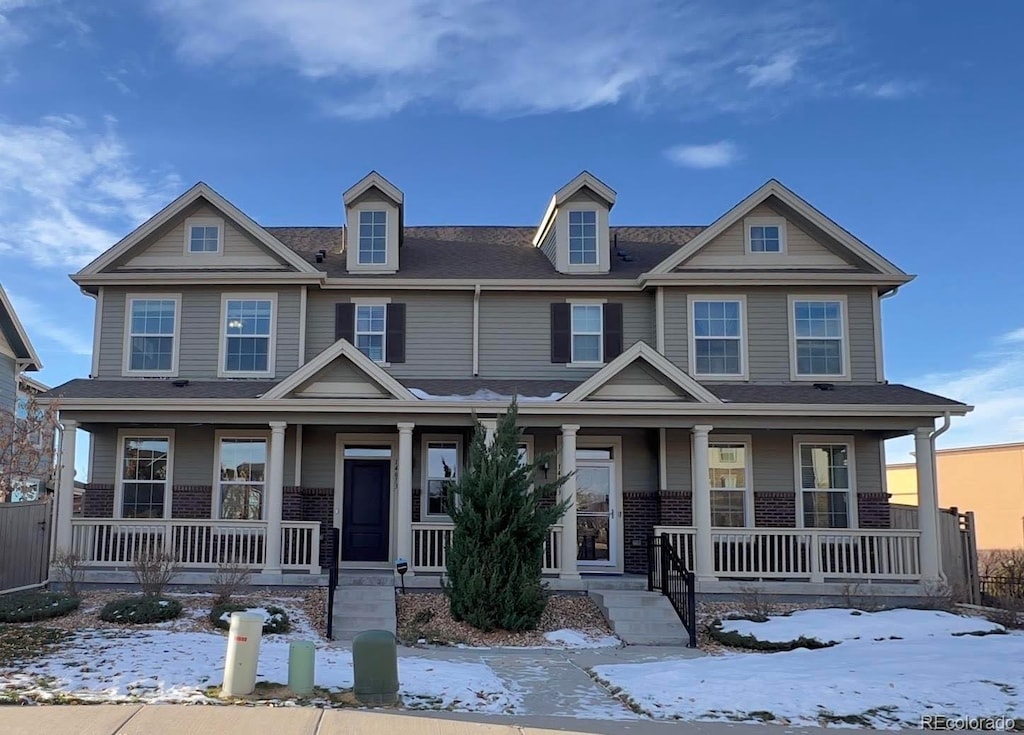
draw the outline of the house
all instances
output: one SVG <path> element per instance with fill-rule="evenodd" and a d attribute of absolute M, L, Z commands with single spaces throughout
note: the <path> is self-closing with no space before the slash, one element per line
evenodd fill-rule
<path fill-rule="evenodd" d="M 1007 443 L 936 450 L 938 493 L 941 505 L 973 510 L 977 543 L 979 550 L 1014 549 L 1024 548 L 1024 443 Z M 894 503 L 917 505 L 916 485 L 917 481 L 916 462 L 887 465 L 888 488 Z"/>
<path fill-rule="evenodd" d="M 27 426 L 29 397 L 41 395 L 50 388 L 24 373 L 42 369 L 42 364 L 4 289 L 0 285 L 0 473 L 13 471 L 7 465 L 14 465 L 14 451 L 23 446 L 19 427 L 24 430 L 36 428 Z M 42 497 L 51 478 L 54 439 L 52 431 L 32 431 L 27 440 L 33 453 L 31 460 L 32 467 L 19 466 L 13 483 L 0 483 L 0 502 L 34 500 Z"/>
<path fill-rule="evenodd" d="M 548 536 L 544 567 L 554 587 L 582 588 L 609 575 L 646 573 L 648 537 L 666 533 L 706 591 L 731 589 L 740 580 L 778 580 L 780 591 L 820 591 L 849 579 L 889 582 L 908 590 L 941 577 L 934 522 L 918 530 L 890 529 L 883 441 L 913 434 L 921 463 L 917 486 L 924 518 L 935 518 L 937 503 L 931 469 L 933 420 L 969 412 L 965 404 L 884 380 L 880 300 L 913 279 L 780 183 L 771 179 L 708 226 L 620 226 L 609 223 L 617 192 L 586 171 L 555 192 L 539 222 L 519 227 L 407 225 L 404 192 L 374 171 L 343 193 L 337 227 L 263 227 L 204 183 L 198 183 L 71 278 L 97 306 L 91 374 L 50 391 L 61 398 L 62 462 L 74 466 L 77 427 L 92 437 L 83 518 L 71 518 L 71 473 L 63 473 L 56 544 L 80 552 L 94 580 L 125 580 L 132 555 L 152 546 L 176 553 L 191 580 L 201 580 L 229 557 L 259 567 L 258 584 L 314 584 L 335 554 L 343 568 L 390 568 L 398 558 L 409 560 L 411 584 L 438 584 L 452 527 L 446 512 L 476 421 L 490 433 L 513 395 L 519 397 L 525 456 L 549 456 L 542 474 L 572 473 L 563 491 L 576 502 Z M 330 544 L 330 527 L 340 528 L 340 549 Z"/>

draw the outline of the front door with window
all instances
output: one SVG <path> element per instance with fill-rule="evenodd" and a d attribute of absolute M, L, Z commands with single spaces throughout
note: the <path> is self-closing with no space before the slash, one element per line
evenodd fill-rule
<path fill-rule="evenodd" d="M 341 536 L 341 562 L 389 562 L 390 497 L 391 459 L 362 459 L 344 459 L 344 479 Z"/>
<path fill-rule="evenodd" d="M 577 463 L 576 483 L 578 564 L 589 566 L 615 566 L 617 562 L 617 540 L 619 536 L 617 498 L 614 461 L 610 459 L 588 459 L 578 458 Z"/>

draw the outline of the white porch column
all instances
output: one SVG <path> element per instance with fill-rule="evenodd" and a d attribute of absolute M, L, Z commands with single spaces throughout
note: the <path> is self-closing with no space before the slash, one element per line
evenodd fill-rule
<path fill-rule="evenodd" d="M 263 572 L 268 573 L 281 573 L 283 494 L 284 462 L 284 450 L 286 422 L 270 422 L 271 432 L 269 467 L 270 472 L 267 487 L 267 512 L 266 562 Z"/>
<path fill-rule="evenodd" d="M 562 487 L 562 497 L 569 500 L 570 505 L 562 519 L 561 579 L 580 579 L 577 564 L 578 551 L 577 546 L 577 513 L 576 500 L 577 482 L 575 473 L 576 467 L 577 433 L 580 426 L 566 424 L 562 426 L 561 465 L 561 474 L 570 476 Z"/>
<path fill-rule="evenodd" d="M 413 549 L 413 509 L 412 486 L 413 423 L 397 423 L 399 434 L 397 476 L 397 491 L 398 495 L 397 512 L 397 535 L 395 547 L 396 559 L 405 559 L 409 565 L 407 576 L 413 576 L 414 572 L 412 555 Z"/>
<path fill-rule="evenodd" d="M 497 419 L 481 419 L 480 422 L 485 431 L 485 443 L 488 447 L 493 444 L 497 427 Z"/>
<path fill-rule="evenodd" d="M 712 534 L 711 493 L 709 470 L 709 434 L 713 427 L 709 425 L 697 425 L 692 428 L 693 444 L 693 474 L 694 482 L 692 498 L 692 513 L 695 530 L 695 572 L 698 580 L 715 580 Z"/>
<path fill-rule="evenodd" d="M 931 437 L 932 427 L 919 427 L 914 431 L 918 503 L 918 514 L 920 533 L 921 572 L 923 581 L 935 581 L 940 579 L 941 565 L 938 530 L 938 500 L 934 467 L 934 445 Z"/>
<path fill-rule="evenodd" d="M 55 549 L 70 550 L 72 546 L 72 521 L 73 511 L 77 429 L 79 425 L 77 421 L 71 420 L 63 420 L 60 442 L 60 458 L 59 479 L 56 502 L 56 520 Z"/>

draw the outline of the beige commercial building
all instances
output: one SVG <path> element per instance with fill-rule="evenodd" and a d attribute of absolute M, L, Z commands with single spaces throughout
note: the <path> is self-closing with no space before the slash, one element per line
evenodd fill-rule
<path fill-rule="evenodd" d="M 954 507 L 975 512 L 978 549 L 1014 548 L 1024 546 L 1024 443 L 1014 443 L 941 450 L 936 451 L 938 489 L 940 504 L 944 507 Z M 893 503 L 917 504 L 916 464 L 910 463 L 887 465 L 888 490 Z"/>

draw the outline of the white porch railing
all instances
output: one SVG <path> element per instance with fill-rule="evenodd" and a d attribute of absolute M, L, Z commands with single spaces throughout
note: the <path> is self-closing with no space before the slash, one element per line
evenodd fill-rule
<path fill-rule="evenodd" d="M 729 578 L 784 579 L 806 579 L 816 582 L 839 579 L 867 579 L 883 581 L 913 581 L 921 578 L 920 549 L 920 532 L 916 530 L 816 529 L 716 528 L 711 530 L 714 553 L 714 572 L 716 576 Z M 655 535 L 668 534 L 671 543 L 689 569 L 695 569 L 695 527 L 656 526 Z"/>
<path fill-rule="evenodd" d="M 211 569 L 225 563 L 241 563 L 259 571 L 267 566 L 266 543 L 267 523 L 263 521 L 126 519 L 118 520 L 77 518 L 72 520 L 72 550 L 80 556 L 83 566 L 100 567 L 129 567 L 138 555 L 159 551 L 172 554 L 184 569 Z M 304 571 L 313 574 L 320 574 L 320 522 L 283 521 L 280 566 L 284 571 Z"/>
<path fill-rule="evenodd" d="M 413 548 L 411 565 L 414 571 L 441 573 L 446 572 L 447 552 L 451 542 L 454 526 L 450 523 L 433 523 L 422 522 L 413 524 Z M 544 548 L 543 567 L 542 571 L 546 574 L 558 574 L 561 566 L 561 545 L 562 525 L 555 525 L 550 528 Z"/>

